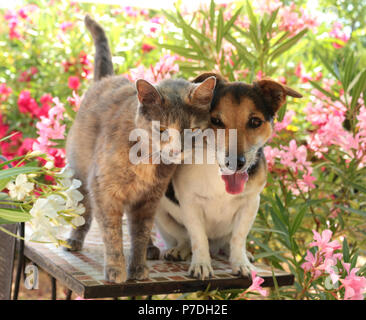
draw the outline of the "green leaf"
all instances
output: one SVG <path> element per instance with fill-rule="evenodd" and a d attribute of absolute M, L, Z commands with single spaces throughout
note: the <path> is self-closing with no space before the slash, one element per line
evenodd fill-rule
<path fill-rule="evenodd" d="M 215 23 L 215 1 L 213 0 L 211 0 L 210 7 L 210 19 L 209 23 L 211 32 L 213 32 L 214 27 Z"/>
<path fill-rule="evenodd" d="M 218 53 L 220 50 L 223 37 L 224 33 L 224 22 L 223 13 L 223 9 L 221 8 L 219 12 L 217 27 L 216 33 L 216 52 Z"/>
<path fill-rule="evenodd" d="M 335 206 L 343 210 L 348 212 L 353 213 L 366 217 L 366 211 L 364 211 L 348 207 L 345 207 L 341 205 L 335 204 Z"/>
<path fill-rule="evenodd" d="M 24 167 L 8 168 L 10 169 L 1 170 L 0 173 L 0 180 L 8 178 L 14 177 L 20 174 L 32 173 L 33 172 L 39 171 L 42 169 L 38 167 L 32 167 L 22 166 Z"/>
<path fill-rule="evenodd" d="M 366 68 L 360 75 L 358 80 L 354 86 L 353 90 L 352 91 L 352 96 L 351 109 L 353 110 L 358 102 L 358 100 L 361 94 L 365 89 L 366 91 Z"/>
<path fill-rule="evenodd" d="M 322 63 L 331 74 L 338 80 L 340 80 L 340 77 L 338 69 L 336 63 L 334 68 L 329 64 L 327 60 L 323 55 L 318 52 L 317 51 L 317 56 L 319 57 L 322 62 Z"/>
<path fill-rule="evenodd" d="M 347 238 L 344 238 L 342 247 L 343 255 L 344 262 L 349 262 L 350 258 L 350 255 L 348 243 L 346 239 Z"/>
<path fill-rule="evenodd" d="M 7 221 L 6 223 L 12 222 L 10 223 L 17 222 L 24 222 L 28 221 L 33 217 L 28 213 L 26 213 L 22 211 L 16 209 L 4 208 L 0 208 L 0 219 Z"/>
<path fill-rule="evenodd" d="M 13 178 L 9 178 L 5 179 L 1 179 L 0 182 L 0 191 L 2 191 L 6 186 L 12 179 Z"/>
<path fill-rule="evenodd" d="M 287 109 L 287 101 L 279 110 L 277 113 L 277 121 L 280 122 L 283 120 Z"/>
<path fill-rule="evenodd" d="M 293 37 L 288 40 L 279 46 L 271 52 L 269 56 L 271 57 L 270 60 L 272 61 L 278 57 L 280 55 L 288 50 L 293 46 L 307 33 L 308 29 L 304 29 Z"/>
<path fill-rule="evenodd" d="M 290 229 L 290 234 L 291 236 L 294 235 L 300 226 L 305 215 L 305 214 L 307 207 L 303 207 L 298 213 L 295 217 Z"/>
<path fill-rule="evenodd" d="M 240 7 L 234 14 L 231 18 L 225 25 L 223 29 L 223 35 L 225 35 L 231 28 L 234 24 L 242 10 L 243 7 Z"/>
<path fill-rule="evenodd" d="M 263 35 L 262 33 L 263 40 L 267 35 L 267 33 L 271 33 L 273 25 L 274 22 L 277 16 L 279 9 L 279 8 L 273 12 L 270 17 L 265 26 L 263 30 Z"/>
<path fill-rule="evenodd" d="M 308 81 L 316 88 L 316 89 L 320 91 L 327 96 L 333 100 L 338 100 L 338 97 L 337 97 L 332 93 L 322 88 L 318 83 L 311 80 Z"/>
<path fill-rule="evenodd" d="M 255 16 L 252 8 L 249 1 L 247 0 L 246 0 L 247 10 L 247 11 L 250 21 L 251 26 L 257 31 L 258 29 L 258 25 L 256 16 Z"/>
<path fill-rule="evenodd" d="M 229 41 L 232 45 L 233 44 L 240 55 L 240 59 L 241 57 L 247 65 L 250 66 L 252 65 L 252 60 L 253 62 L 255 58 L 256 57 L 252 54 L 241 44 L 233 37 L 229 34 L 225 34 L 225 39 Z"/>

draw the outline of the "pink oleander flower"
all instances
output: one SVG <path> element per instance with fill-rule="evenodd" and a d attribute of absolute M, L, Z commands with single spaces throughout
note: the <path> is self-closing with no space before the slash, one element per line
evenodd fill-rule
<path fill-rule="evenodd" d="M 80 81 L 78 77 L 76 76 L 70 76 L 68 80 L 68 84 L 69 88 L 74 90 L 78 90 L 78 89 L 80 86 Z"/>
<path fill-rule="evenodd" d="M 2 83 L 0 85 L 0 102 L 2 102 L 6 101 L 12 92 L 12 90 L 11 88 L 6 86 L 6 84 Z"/>
<path fill-rule="evenodd" d="M 68 30 L 73 28 L 73 23 L 69 21 L 68 21 L 61 23 L 60 28 L 64 33 Z"/>
<path fill-rule="evenodd" d="M 32 147 L 33 151 L 38 150 L 48 154 L 54 161 L 56 167 L 60 167 L 64 166 L 65 162 L 65 150 L 57 148 L 54 148 L 55 142 L 51 141 L 54 139 L 65 139 L 65 134 L 66 126 L 60 122 L 64 119 L 64 115 L 65 110 L 63 105 L 57 97 L 53 99 L 54 106 L 49 109 L 47 116 L 41 116 L 40 121 L 36 124 L 38 136 Z"/>
<path fill-rule="evenodd" d="M 330 230 L 324 230 L 321 235 L 317 232 L 318 231 L 313 230 L 314 237 L 314 241 L 309 244 L 310 247 L 318 247 L 320 251 L 324 253 L 326 257 L 333 255 L 334 251 L 337 250 L 341 249 L 341 245 L 337 240 L 331 241 L 330 242 L 332 235 L 332 231 Z"/>
<path fill-rule="evenodd" d="M 333 47 L 337 49 L 344 47 L 344 45 L 345 44 L 347 43 L 350 38 L 350 36 L 346 34 L 343 30 L 343 24 L 337 21 L 336 20 L 333 24 L 333 28 L 332 29 L 329 33 L 330 36 L 339 40 L 341 40 L 344 44 L 339 44 L 339 43 L 336 42 L 332 43 Z"/>
<path fill-rule="evenodd" d="M 170 78 L 172 74 L 176 74 L 179 70 L 179 66 L 175 61 L 177 60 L 177 56 L 165 55 L 160 60 L 155 66 L 151 66 L 147 69 L 142 65 L 141 65 L 134 69 L 131 69 L 129 74 L 125 75 L 132 81 L 135 81 L 140 78 L 142 78 L 150 82 L 155 83 L 161 81 L 161 80 Z"/>
<path fill-rule="evenodd" d="M 366 292 L 366 279 L 365 277 L 357 276 L 356 273 L 357 273 L 359 269 L 358 268 L 354 268 L 350 270 L 350 264 L 348 263 L 342 263 L 344 267 L 347 272 L 347 277 L 346 275 L 345 279 L 340 279 L 341 284 L 342 282 L 341 288 L 345 288 L 345 291 L 344 300 L 364 300 L 364 295 Z"/>
<path fill-rule="evenodd" d="M 287 111 L 282 121 L 280 122 L 276 122 L 274 126 L 274 129 L 275 133 L 287 128 L 290 124 L 292 121 L 292 119 L 295 115 L 296 114 L 295 111 L 291 110 Z"/>
<path fill-rule="evenodd" d="M 301 7 L 298 13 L 296 10 L 296 6 L 295 3 L 292 3 L 288 6 L 280 7 L 278 14 L 279 20 L 279 30 L 289 32 L 292 36 L 296 34 L 306 28 L 315 29 L 319 24 L 316 19 L 307 14 Z"/>
<path fill-rule="evenodd" d="M 74 106 L 73 110 L 76 111 L 80 108 L 81 103 L 83 96 L 80 97 L 74 90 L 72 96 L 73 97 L 68 97 L 67 100 L 70 104 L 70 105 Z"/>
<path fill-rule="evenodd" d="M 263 296 L 267 296 L 268 295 L 268 291 L 265 289 L 261 287 L 261 285 L 264 281 L 264 279 L 260 277 L 258 277 L 255 271 L 252 271 L 251 274 L 252 279 L 252 283 L 250 287 L 246 290 L 249 292 L 257 292 Z"/>

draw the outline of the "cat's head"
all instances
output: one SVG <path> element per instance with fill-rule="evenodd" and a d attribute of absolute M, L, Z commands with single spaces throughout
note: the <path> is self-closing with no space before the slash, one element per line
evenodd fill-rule
<path fill-rule="evenodd" d="M 136 126 L 147 131 L 155 144 L 155 150 L 158 148 L 162 157 L 164 156 L 164 151 L 169 150 L 169 157 L 175 157 L 181 160 L 184 158 L 183 150 L 184 144 L 184 137 L 187 133 L 187 129 L 191 129 L 194 133 L 197 129 L 204 130 L 209 126 L 210 120 L 210 106 L 216 82 L 216 77 L 210 77 L 199 83 L 194 83 L 181 79 L 169 79 L 161 81 L 158 85 L 153 85 L 147 81 L 140 79 L 136 81 L 136 88 L 139 105 L 136 117 Z M 156 146 L 157 138 L 159 135 L 159 146 Z"/>

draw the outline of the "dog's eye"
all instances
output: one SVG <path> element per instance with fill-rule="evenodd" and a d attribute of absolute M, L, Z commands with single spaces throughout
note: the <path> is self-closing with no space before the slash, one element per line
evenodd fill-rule
<path fill-rule="evenodd" d="M 218 118 L 214 117 L 211 118 L 211 123 L 216 126 L 223 127 L 225 126 L 223 122 Z"/>
<path fill-rule="evenodd" d="M 256 117 L 252 117 L 251 119 L 250 117 L 249 124 L 248 122 L 250 128 L 257 128 L 261 126 L 263 122 L 260 118 Z"/>

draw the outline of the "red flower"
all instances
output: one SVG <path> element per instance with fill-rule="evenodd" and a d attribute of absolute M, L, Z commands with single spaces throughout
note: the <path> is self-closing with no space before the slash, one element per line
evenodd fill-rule
<path fill-rule="evenodd" d="M 30 113 L 33 117 L 33 115 L 37 116 L 39 107 L 38 106 L 38 105 L 34 98 L 32 98 L 30 92 L 26 90 L 23 90 L 20 94 L 18 100 L 18 105 L 20 112 L 25 113 Z"/>
<path fill-rule="evenodd" d="M 155 47 L 145 43 L 143 44 L 142 45 L 142 51 L 145 53 L 147 53 L 153 50 L 154 48 L 155 50 Z"/>
<path fill-rule="evenodd" d="M 70 76 L 68 80 L 68 84 L 69 88 L 74 90 L 78 90 L 78 89 L 80 86 L 80 81 L 78 77 L 76 76 Z"/>
<path fill-rule="evenodd" d="M 21 156 L 27 154 L 30 150 L 31 152 L 33 144 L 36 140 L 37 139 L 29 138 L 25 138 L 22 143 L 20 147 L 18 148 L 17 152 L 17 156 Z"/>

